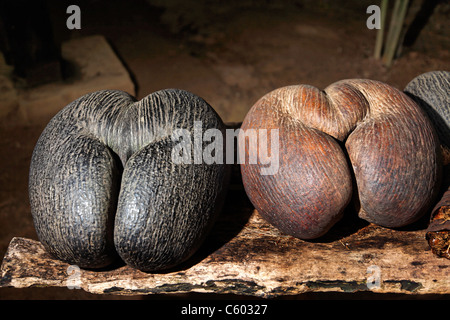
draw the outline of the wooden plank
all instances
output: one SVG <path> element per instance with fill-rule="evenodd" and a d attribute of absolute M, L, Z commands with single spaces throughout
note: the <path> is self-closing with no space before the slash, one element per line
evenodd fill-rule
<path fill-rule="evenodd" d="M 167 272 L 155 274 L 141 272 L 120 263 L 105 270 L 81 270 L 52 258 L 38 241 L 17 237 L 12 240 L 2 263 L 0 286 L 21 288 L 35 286 L 77 287 L 91 293 L 136 295 L 159 293 L 187 293 L 191 292 L 246 295 L 260 297 L 272 297 L 301 294 L 307 292 L 348 292 L 369 291 L 381 293 L 432 294 L 450 294 L 450 261 L 433 255 L 425 239 L 425 229 L 411 230 L 392 230 L 365 223 L 350 214 L 335 226 L 327 236 L 315 241 L 303 241 L 281 233 L 263 220 L 251 206 L 241 187 L 235 185 L 230 188 L 231 198 L 210 236 L 197 254 L 185 264 Z"/>

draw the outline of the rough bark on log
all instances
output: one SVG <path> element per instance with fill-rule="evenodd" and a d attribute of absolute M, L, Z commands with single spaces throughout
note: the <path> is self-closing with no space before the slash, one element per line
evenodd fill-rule
<path fill-rule="evenodd" d="M 445 191 L 439 201 L 435 206 L 431 213 L 431 217 L 429 225 L 427 229 L 426 237 L 433 253 L 440 257 L 450 259 L 450 164 L 444 167 L 444 178 L 443 189 Z"/>
<path fill-rule="evenodd" d="M 425 239 L 425 230 L 406 231 L 386 229 L 369 224 L 350 225 L 345 221 L 334 229 L 339 231 L 314 242 L 299 240 L 281 233 L 262 219 L 256 211 L 248 207 L 233 214 L 227 213 L 221 219 L 204 246 L 192 259 L 175 270 L 154 274 L 141 272 L 125 265 L 117 265 L 98 271 L 79 269 L 52 258 L 38 241 L 18 237 L 13 238 L 1 266 L 0 286 L 21 288 L 35 286 L 55 286 L 80 288 L 90 293 L 135 295 L 158 293 L 186 293 L 190 292 L 244 295 L 262 297 L 288 296 L 309 292 L 322 292 L 326 291 L 345 292 L 369 291 L 381 293 L 436 294 L 450 294 L 450 260 L 434 257 Z"/>

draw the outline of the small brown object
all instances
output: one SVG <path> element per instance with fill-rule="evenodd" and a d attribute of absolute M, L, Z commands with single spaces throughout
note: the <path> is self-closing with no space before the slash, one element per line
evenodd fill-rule
<path fill-rule="evenodd" d="M 445 193 L 440 202 L 437 204 L 432 213 L 429 226 L 426 234 L 426 238 L 431 249 L 434 254 L 440 257 L 450 259 L 450 187 Z"/>
<path fill-rule="evenodd" d="M 228 222 L 213 231 L 205 244 L 208 249 L 218 248 L 206 256 L 205 251 L 183 268 L 161 273 L 146 273 L 126 265 L 97 270 L 78 269 L 49 255 L 39 241 L 16 237 L 11 242 L 0 269 L 0 287 L 26 288 L 31 287 L 68 287 L 77 288 L 96 294 L 133 295 L 198 293 L 205 294 L 233 294 L 260 298 L 293 297 L 300 294 L 323 293 L 348 293 L 355 292 L 380 294 L 384 293 L 407 295 L 412 298 L 429 297 L 433 295 L 446 295 L 450 294 L 449 259 L 435 259 L 424 238 L 426 230 L 400 231 L 379 227 L 371 224 L 343 238 L 328 242 L 313 242 L 299 240 L 283 234 L 263 220 L 255 211 L 245 227 L 230 240 L 220 246 L 221 238 L 230 236 Z M 230 222 L 244 212 L 238 209 L 235 214 L 230 214 Z"/>

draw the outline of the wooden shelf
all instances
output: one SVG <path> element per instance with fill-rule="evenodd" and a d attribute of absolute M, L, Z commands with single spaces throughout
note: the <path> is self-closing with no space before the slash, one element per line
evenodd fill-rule
<path fill-rule="evenodd" d="M 328 235 L 316 241 L 302 241 L 281 233 L 263 220 L 251 206 L 239 187 L 229 190 L 237 200 L 229 203 L 205 244 L 190 260 L 176 269 L 164 273 L 152 274 L 139 271 L 120 263 L 103 270 L 80 270 L 51 257 L 38 241 L 17 237 L 12 239 L 2 264 L 0 286 L 21 288 L 35 286 L 77 287 L 94 294 L 116 294 L 129 295 L 185 293 L 190 292 L 243 295 L 259 297 L 274 297 L 295 295 L 307 292 L 349 292 L 370 291 L 378 293 L 429 294 L 450 294 L 450 261 L 433 255 L 425 239 L 425 230 L 392 230 L 365 223 L 357 218 L 345 218 L 335 226 Z"/>

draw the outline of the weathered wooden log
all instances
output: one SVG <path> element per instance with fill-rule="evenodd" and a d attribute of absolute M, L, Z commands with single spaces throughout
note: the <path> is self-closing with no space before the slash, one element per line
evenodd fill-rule
<path fill-rule="evenodd" d="M 277 89 L 267 94 L 256 102 L 243 121 L 242 129 L 246 131 L 279 130 L 278 150 L 269 150 L 279 154 L 279 170 L 271 174 L 264 174 L 261 170 L 265 165 L 261 156 L 256 164 L 249 163 L 251 156 L 258 155 L 262 144 L 249 143 L 246 153 L 246 159 L 241 166 L 243 182 L 250 199 L 258 211 L 265 219 L 285 232 L 299 238 L 310 239 L 322 236 L 342 217 L 342 213 L 353 197 L 361 218 L 386 227 L 398 228 L 412 223 L 429 211 L 438 192 L 441 172 L 439 141 L 431 122 L 417 104 L 404 93 L 386 84 L 377 81 L 358 79 L 338 81 L 322 90 L 306 85 L 290 86 Z"/>
<path fill-rule="evenodd" d="M 450 166 L 446 166 L 445 170 L 446 176 L 444 183 L 445 187 L 445 191 L 440 201 L 436 205 L 432 211 L 428 228 L 427 227 L 426 238 L 433 253 L 440 257 L 450 259 Z"/>

